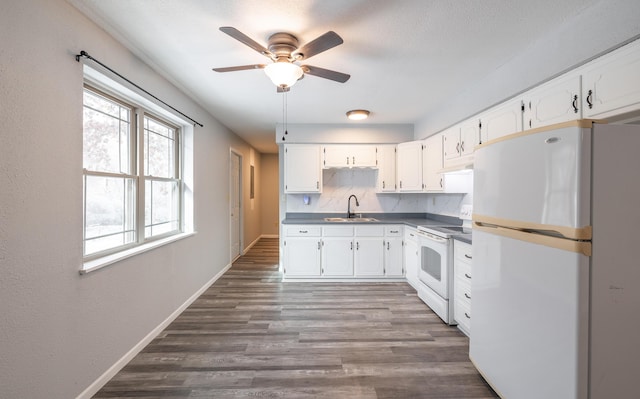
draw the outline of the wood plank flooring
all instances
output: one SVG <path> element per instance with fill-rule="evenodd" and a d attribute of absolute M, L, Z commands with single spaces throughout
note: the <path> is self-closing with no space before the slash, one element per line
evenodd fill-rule
<path fill-rule="evenodd" d="M 283 282 L 278 271 L 278 239 L 261 239 L 248 253 L 237 260 L 229 271 L 214 284 L 96 394 L 94 398 L 311 398 L 351 399 L 420 398 L 494 398 L 498 397 L 480 376 L 468 359 L 468 339 L 454 327 L 447 326 L 417 297 L 415 292 L 407 283 L 305 283 Z"/>

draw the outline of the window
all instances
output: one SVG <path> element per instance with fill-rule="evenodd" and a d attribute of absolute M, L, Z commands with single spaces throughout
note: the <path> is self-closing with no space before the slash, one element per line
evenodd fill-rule
<path fill-rule="evenodd" d="M 85 87 L 83 106 L 84 239 L 84 259 L 91 259 L 130 248 L 152 240 L 181 232 L 182 220 L 181 213 L 182 186 L 180 161 L 181 145 L 179 128 L 151 114 L 136 104 L 131 104 L 90 87 Z"/>

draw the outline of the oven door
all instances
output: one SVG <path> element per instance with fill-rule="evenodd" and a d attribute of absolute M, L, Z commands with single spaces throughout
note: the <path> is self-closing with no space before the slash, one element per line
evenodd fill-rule
<path fill-rule="evenodd" d="M 448 264 L 448 250 L 449 240 L 427 233 L 422 232 L 419 236 L 420 237 L 419 264 L 419 268 L 418 272 L 420 281 L 429 287 L 444 299 L 449 299 L 448 284 L 449 277 Z"/>

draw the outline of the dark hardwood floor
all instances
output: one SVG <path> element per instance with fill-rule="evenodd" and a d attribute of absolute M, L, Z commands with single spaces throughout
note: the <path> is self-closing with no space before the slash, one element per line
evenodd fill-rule
<path fill-rule="evenodd" d="M 98 398 L 310 398 L 352 399 L 365 398 L 497 398 L 468 360 L 468 339 L 454 327 L 447 326 L 417 297 L 415 292 L 407 283 L 306 283 L 282 282 L 278 267 L 278 239 L 261 239 L 248 253 L 237 260 L 231 269 L 201 296 L 93 397 Z"/>

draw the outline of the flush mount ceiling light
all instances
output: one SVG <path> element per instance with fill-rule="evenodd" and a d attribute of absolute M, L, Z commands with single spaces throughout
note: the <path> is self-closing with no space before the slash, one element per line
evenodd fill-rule
<path fill-rule="evenodd" d="M 282 62 L 277 62 L 267 65 L 264 69 L 265 73 L 277 87 L 286 88 L 293 86 L 303 75 L 303 71 L 301 67 L 293 63 L 286 61 Z"/>
<path fill-rule="evenodd" d="M 351 120 L 362 120 L 367 119 L 370 113 L 368 110 L 351 110 L 346 113 L 347 117 Z"/>

